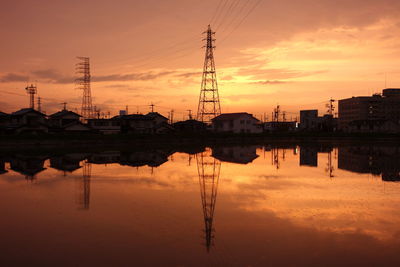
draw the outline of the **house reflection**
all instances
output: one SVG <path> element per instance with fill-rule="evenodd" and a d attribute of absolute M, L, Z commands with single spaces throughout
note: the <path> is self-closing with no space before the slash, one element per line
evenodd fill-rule
<path fill-rule="evenodd" d="M 150 151 L 143 151 L 127 152 L 123 152 L 121 153 L 120 164 L 129 166 L 134 167 L 148 166 L 151 167 L 158 167 L 168 161 L 168 157 L 172 154 L 172 151 L 154 150 Z"/>
<path fill-rule="evenodd" d="M 256 154 L 256 150 L 257 146 L 231 146 L 227 147 L 216 147 L 212 149 L 212 156 L 220 161 L 225 162 L 235 163 L 242 164 L 247 164 L 252 162 L 259 156 Z"/>
<path fill-rule="evenodd" d="M 4 159 L 6 158 L 0 157 L 0 175 L 8 172 L 5 167 L 6 160 Z"/>
<path fill-rule="evenodd" d="M 10 166 L 11 170 L 15 171 L 23 175 L 24 175 L 27 180 L 34 180 L 37 174 L 41 172 L 47 168 L 44 168 L 44 163 L 48 156 L 19 155 L 21 154 L 14 156 L 10 159 Z"/>
<path fill-rule="evenodd" d="M 211 150 L 207 150 L 203 152 L 196 155 L 197 166 L 198 172 L 201 197 L 204 220 L 204 233 L 205 245 L 208 253 L 210 249 L 214 244 L 214 234 L 215 230 L 213 224 L 214 215 L 217 193 L 220 172 L 221 162 L 216 158 L 211 156 Z"/>
<path fill-rule="evenodd" d="M 50 157 L 50 167 L 57 170 L 64 172 L 65 176 L 67 172 L 71 173 L 81 168 L 80 163 L 82 161 L 86 158 L 87 154 L 79 153 L 69 153 L 71 154 L 59 155 Z"/>
<path fill-rule="evenodd" d="M 338 168 L 352 172 L 363 173 L 370 173 L 374 175 L 381 175 L 383 181 L 400 181 L 400 151 L 399 147 L 393 146 L 346 146 L 338 148 Z"/>

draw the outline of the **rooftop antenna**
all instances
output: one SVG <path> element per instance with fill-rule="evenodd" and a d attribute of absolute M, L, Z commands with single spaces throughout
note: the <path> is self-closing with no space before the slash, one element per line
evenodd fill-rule
<path fill-rule="evenodd" d="M 154 110 L 154 106 L 155 106 L 152 102 L 149 106 L 151 107 L 151 111 L 153 114 Z"/>
<path fill-rule="evenodd" d="M 67 102 L 60 103 L 63 105 L 63 110 L 67 110 L 66 106 L 67 104 Z"/>

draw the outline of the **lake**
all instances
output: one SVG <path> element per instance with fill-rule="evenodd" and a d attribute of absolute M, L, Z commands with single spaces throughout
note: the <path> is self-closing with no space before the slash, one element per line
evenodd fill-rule
<path fill-rule="evenodd" d="M 263 145 L 199 147 L 178 150 L 157 148 L 144 150 L 126 148 L 117 150 L 73 151 L 58 153 L 38 150 L 21 152 L 0 152 L 0 188 L 1 266 L 268 266 L 400 266 L 400 147 L 396 145 L 349 144 L 340 146 L 325 144 L 297 144 L 285 145 L 263 144 Z"/>

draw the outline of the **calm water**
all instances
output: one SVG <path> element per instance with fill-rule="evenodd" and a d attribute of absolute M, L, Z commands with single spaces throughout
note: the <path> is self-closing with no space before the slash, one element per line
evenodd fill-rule
<path fill-rule="evenodd" d="M 293 146 L 285 147 L 265 146 L 228 147 L 191 149 L 189 153 L 159 150 L 145 151 L 107 151 L 99 153 L 73 153 L 54 155 L 44 153 L 3 153 L 0 159 L 0 234 L 0 266 L 26 265 L 55 266 L 330 266 L 400 266 L 400 146 Z"/>

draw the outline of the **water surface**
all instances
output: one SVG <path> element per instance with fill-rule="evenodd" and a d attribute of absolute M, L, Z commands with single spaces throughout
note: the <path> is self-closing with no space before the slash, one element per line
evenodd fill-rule
<path fill-rule="evenodd" d="M 336 147 L 325 145 L 292 145 L 287 147 L 271 145 L 198 148 L 182 152 L 158 149 L 143 151 L 128 149 L 121 151 L 53 153 L 44 152 L 2 153 L 0 159 L 0 174 L 1 250 L 0 265 L 5 266 L 27 265 L 54 266 L 329 266 L 400 266 L 400 148 L 392 145 L 373 146 L 365 144 Z"/>

